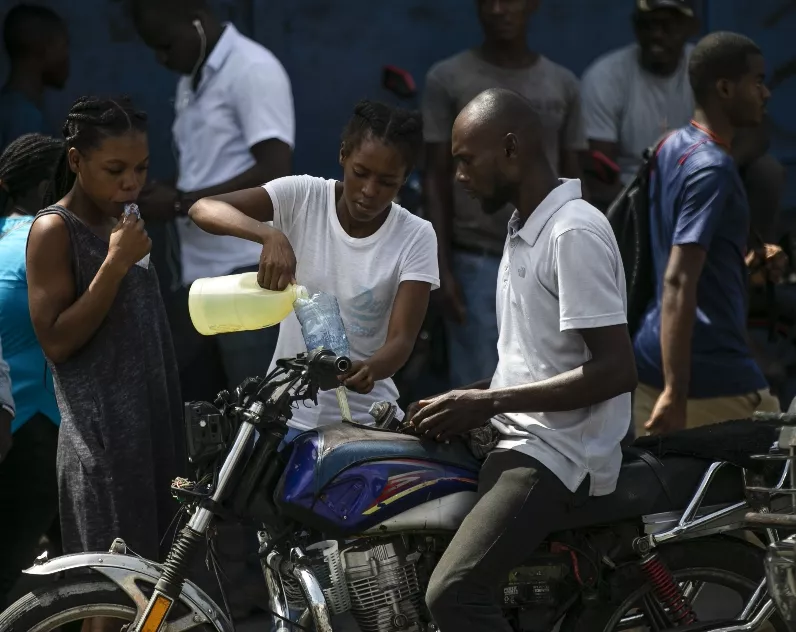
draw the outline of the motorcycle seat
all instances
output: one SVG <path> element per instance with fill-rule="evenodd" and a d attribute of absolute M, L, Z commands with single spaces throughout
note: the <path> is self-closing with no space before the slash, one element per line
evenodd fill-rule
<path fill-rule="evenodd" d="M 317 459 L 315 467 L 317 488 L 321 489 L 341 471 L 353 465 L 364 462 L 385 459 L 419 459 L 459 468 L 477 475 L 480 468 L 480 463 L 461 440 L 452 441 L 448 444 L 433 441 L 423 440 L 415 436 L 392 432 L 353 424 L 344 423 L 319 428 L 308 433 L 317 435 Z"/>
<path fill-rule="evenodd" d="M 623 461 L 615 491 L 610 495 L 589 498 L 580 506 L 571 508 L 559 529 L 569 529 L 600 525 L 635 519 L 645 515 L 684 510 L 692 499 L 711 461 L 690 456 L 668 455 L 658 459 L 649 452 L 636 448 L 626 448 L 623 452 Z M 703 506 L 730 504 L 744 499 L 744 488 L 741 468 L 726 464 L 717 474 L 708 489 Z"/>

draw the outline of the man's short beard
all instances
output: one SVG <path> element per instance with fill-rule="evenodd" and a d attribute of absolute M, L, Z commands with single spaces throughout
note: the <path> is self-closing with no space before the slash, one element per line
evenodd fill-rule
<path fill-rule="evenodd" d="M 515 187 L 507 183 L 496 185 L 492 195 L 488 197 L 484 197 L 481 201 L 482 210 L 489 215 L 494 215 L 510 203 L 513 196 Z"/>

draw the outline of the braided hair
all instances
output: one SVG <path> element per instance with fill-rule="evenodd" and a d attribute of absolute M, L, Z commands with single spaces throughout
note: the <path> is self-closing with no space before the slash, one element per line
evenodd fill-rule
<path fill-rule="evenodd" d="M 369 100 L 362 100 L 355 106 L 354 113 L 343 131 L 342 138 L 344 152 L 349 153 L 358 147 L 365 138 L 373 138 L 395 147 L 400 153 L 405 163 L 407 174 L 412 170 L 420 155 L 423 144 L 421 115 L 417 112 Z"/>
<path fill-rule="evenodd" d="M 68 166 L 68 153 L 71 148 L 77 149 L 82 155 L 98 147 L 105 138 L 121 136 L 130 132 L 138 132 L 145 133 L 147 129 L 147 116 L 145 112 L 136 109 L 128 97 L 109 99 L 88 96 L 77 99 L 72 106 L 62 129 L 65 142 L 65 150 L 62 154 L 60 162 L 56 169 L 50 199 L 46 199 L 47 203 L 51 204 L 65 196 L 73 187 L 76 176 Z"/>
<path fill-rule="evenodd" d="M 60 157 L 64 154 L 64 141 L 52 137 L 36 133 L 21 136 L 8 145 L 0 158 L 0 216 L 5 215 L 9 210 L 9 202 L 14 203 L 28 195 L 43 182 L 51 180 Z"/>

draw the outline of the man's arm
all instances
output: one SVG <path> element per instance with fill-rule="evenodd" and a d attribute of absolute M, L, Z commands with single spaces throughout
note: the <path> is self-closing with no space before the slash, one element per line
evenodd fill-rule
<path fill-rule="evenodd" d="M 587 407 L 633 390 L 637 382 L 634 355 L 626 321 L 625 304 L 619 278 L 620 254 L 611 236 L 604 232 L 600 235 L 589 229 L 573 229 L 565 232 L 557 238 L 555 257 L 556 283 L 559 300 L 559 330 L 580 334 L 592 357 L 580 366 L 545 380 L 504 388 L 479 391 L 454 391 L 429 402 L 421 402 L 422 408 L 414 417 L 413 423 L 420 433 L 443 440 L 482 424 L 497 414 L 512 412 L 555 412 Z M 583 266 L 581 261 L 589 261 L 589 266 Z M 515 292 L 523 290 L 515 287 Z"/>
<path fill-rule="evenodd" d="M 593 357 L 580 367 L 543 381 L 514 387 L 485 391 L 483 395 L 490 400 L 493 415 L 504 413 L 527 411 L 542 412 L 554 412 L 585 408 L 634 390 L 637 384 L 637 378 L 632 344 L 626 324 L 599 328 L 578 330 Z"/>
<path fill-rule="evenodd" d="M 190 201 L 223 194 L 259 186 L 278 178 L 290 175 L 292 168 L 292 147 L 279 139 L 269 139 L 255 144 L 250 150 L 256 162 L 251 168 L 223 183 L 192 192 L 186 192 L 183 196 Z"/>
<path fill-rule="evenodd" d="M 680 207 L 677 211 L 672 248 L 663 281 L 661 324 L 661 347 L 664 388 L 645 427 L 652 432 L 658 434 L 683 429 L 686 424 L 686 409 L 690 383 L 691 351 L 694 324 L 696 319 L 698 284 L 713 237 L 722 217 L 727 197 L 734 186 L 731 171 L 736 168 L 732 164 L 699 169 L 685 178 Z"/>
<path fill-rule="evenodd" d="M 691 352 L 691 345 L 697 306 L 697 287 L 706 258 L 707 252 L 699 245 L 690 245 L 673 246 L 663 281 L 663 288 L 661 322 L 661 341 L 662 363 L 665 391 L 671 398 L 684 404 L 687 399 L 690 380 Z"/>

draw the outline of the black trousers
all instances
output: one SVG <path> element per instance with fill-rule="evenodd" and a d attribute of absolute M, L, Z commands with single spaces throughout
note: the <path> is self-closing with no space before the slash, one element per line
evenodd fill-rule
<path fill-rule="evenodd" d="M 45 415 L 37 414 L 23 425 L 13 436 L 14 443 L 7 457 L 0 465 L 0 560 L 0 610 L 5 609 L 7 596 L 18 579 L 23 569 L 31 566 L 38 552 L 37 547 L 40 539 L 54 523 L 58 509 L 58 495 L 56 475 L 56 458 L 58 429 Z"/>
<path fill-rule="evenodd" d="M 489 454 L 480 472 L 477 504 L 463 522 L 433 573 L 426 597 L 433 619 L 442 632 L 512 632 L 501 611 L 500 586 L 506 582 L 511 570 L 524 562 L 553 530 L 572 505 L 586 500 L 589 488 L 588 478 L 573 495 L 555 475 L 535 459 L 514 450 L 499 450 Z"/>

